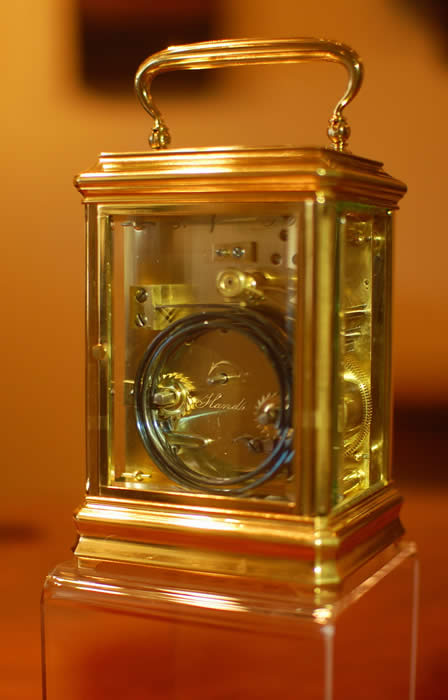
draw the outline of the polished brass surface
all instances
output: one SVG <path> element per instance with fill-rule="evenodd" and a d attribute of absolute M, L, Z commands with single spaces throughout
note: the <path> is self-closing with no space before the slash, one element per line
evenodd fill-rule
<path fill-rule="evenodd" d="M 129 318 L 131 326 L 142 327 L 148 327 L 154 330 L 161 330 L 167 326 L 182 315 L 181 307 L 192 300 L 191 291 L 187 285 L 177 284 L 145 285 L 141 284 L 136 286 L 131 286 L 129 291 L 130 305 L 130 313 Z"/>
<path fill-rule="evenodd" d="M 178 372 L 171 372 L 161 375 L 161 380 L 153 396 L 153 403 L 161 419 L 168 418 L 178 420 L 191 413 L 197 405 L 198 399 L 196 395 L 194 383 L 186 376 Z"/>
<path fill-rule="evenodd" d="M 339 43 L 321 39 L 307 38 L 264 40 L 260 39 L 252 40 L 247 39 L 207 42 L 183 46 L 173 46 L 152 56 L 143 62 L 137 72 L 135 80 L 136 93 L 142 105 L 154 120 L 155 124 L 150 139 L 150 144 L 154 149 L 166 148 L 172 140 L 160 112 L 153 100 L 150 91 L 151 83 L 157 75 L 169 71 L 183 69 L 195 70 L 212 68 L 267 64 L 280 62 L 287 63 L 320 60 L 341 63 L 347 69 L 349 81 L 346 91 L 335 107 L 329 123 L 328 135 L 336 151 L 345 151 L 350 130 L 342 113 L 347 104 L 355 97 L 361 86 L 363 70 L 359 56 L 351 48 Z"/>
<path fill-rule="evenodd" d="M 275 439 L 278 435 L 277 421 L 280 409 L 280 397 L 278 393 L 268 393 L 260 398 L 255 407 L 255 418 L 258 428 L 263 434 L 271 439 Z"/>
<path fill-rule="evenodd" d="M 371 395 L 368 377 L 353 360 L 347 358 L 344 373 L 345 390 L 344 395 L 344 424 L 345 428 L 344 435 L 344 446 L 346 454 L 351 455 L 356 454 L 359 447 L 368 433 L 372 415 L 372 410 Z"/>
<path fill-rule="evenodd" d="M 236 203 L 253 202 L 269 202 L 273 205 L 283 202 L 294 202 L 312 199 L 348 201 L 395 208 L 406 190 L 405 185 L 384 172 L 381 163 L 323 148 L 295 148 L 287 147 L 263 148 L 222 147 L 118 154 L 104 153 L 92 169 L 78 176 L 75 182 L 86 203 L 110 204 L 124 212 L 137 208 L 144 202 L 146 206 L 153 206 L 155 212 L 159 206 L 194 207 L 197 213 L 201 205 L 209 210 L 212 200 L 215 214 L 228 210 L 231 203 L 233 211 L 237 210 Z"/>
<path fill-rule="evenodd" d="M 404 533 L 399 518 L 401 499 L 395 490 L 389 487 L 375 493 L 353 505 L 350 512 L 336 512 L 329 518 L 309 518 L 262 513 L 249 514 L 236 510 L 227 509 L 224 516 L 218 508 L 184 508 L 174 505 L 168 506 L 155 502 L 146 504 L 106 498 L 89 498 L 76 517 L 81 535 L 74 554 L 86 560 L 113 560 L 143 565 L 272 580 L 292 581 L 300 588 L 340 588 L 360 565 L 398 539 Z"/>
<path fill-rule="evenodd" d="M 103 344 L 98 344 L 92 347 L 92 355 L 95 359 L 99 361 L 104 360 L 107 356 L 107 347 Z"/>
<path fill-rule="evenodd" d="M 245 296 L 249 299 L 257 296 L 257 279 L 252 275 L 239 269 L 228 268 L 219 272 L 217 278 L 216 285 L 219 292 L 224 298 L 231 299 Z"/>

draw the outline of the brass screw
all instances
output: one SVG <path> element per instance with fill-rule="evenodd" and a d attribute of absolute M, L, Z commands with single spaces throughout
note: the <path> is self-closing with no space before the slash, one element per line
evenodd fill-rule
<path fill-rule="evenodd" d="M 230 251 L 228 249 L 224 248 L 217 248 L 215 252 L 216 256 L 221 257 L 225 257 L 230 255 Z"/>
<path fill-rule="evenodd" d="M 135 319 L 135 325 L 139 327 L 143 327 L 146 326 L 148 319 L 146 315 L 142 313 L 137 313 Z"/>
<path fill-rule="evenodd" d="M 232 255 L 237 258 L 239 258 L 243 257 L 245 253 L 245 249 L 240 247 L 241 246 L 235 246 L 232 251 Z"/>
<path fill-rule="evenodd" d="M 143 303 L 147 300 L 148 296 L 148 292 L 143 288 L 139 288 L 135 293 L 135 298 L 139 303 Z"/>

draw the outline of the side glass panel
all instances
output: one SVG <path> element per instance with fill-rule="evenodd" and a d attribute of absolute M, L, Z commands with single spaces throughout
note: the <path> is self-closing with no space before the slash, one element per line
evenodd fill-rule
<path fill-rule="evenodd" d="M 299 206 L 295 211 L 278 214 L 154 216 L 144 212 L 107 217 L 111 261 L 112 335 L 109 424 L 111 439 L 105 485 L 148 492 L 152 491 L 201 493 L 291 501 L 295 493 L 292 466 L 293 442 L 293 362 L 298 260 L 298 239 L 302 216 Z"/>
<path fill-rule="evenodd" d="M 340 310 L 341 326 L 340 404 L 341 446 L 343 457 L 335 503 L 349 500 L 367 489 L 385 481 L 387 476 L 390 380 L 390 285 L 389 216 L 367 208 L 354 207 L 344 213 L 341 219 L 341 306 Z"/>

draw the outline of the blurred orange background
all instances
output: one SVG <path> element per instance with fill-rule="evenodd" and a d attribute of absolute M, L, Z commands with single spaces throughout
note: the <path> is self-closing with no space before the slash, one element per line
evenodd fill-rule
<path fill-rule="evenodd" d="M 68 555 L 75 534 L 70 515 L 82 499 L 84 484 L 84 223 L 80 197 L 72 186 L 73 175 L 91 165 L 100 151 L 146 150 L 150 121 L 133 97 L 96 93 L 83 87 L 78 78 L 79 58 L 74 0 L 37 0 L 4 4 L 2 11 L 2 164 L 3 226 L 1 263 L 3 340 L 0 350 L 3 370 L 1 415 L 3 491 L 0 540 L 5 549 L 3 591 L 7 631 L 0 678 L 1 698 L 39 698 L 39 592 L 45 572 Z M 359 52 L 366 67 L 365 84 L 347 113 L 352 130 L 351 149 L 355 154 L 383 161 L 387 172 L 407 183 L 409 190 L 396 217 L 394 354 L 397 413 L 396 474 L 408 501 L 403 522 L 420 547 L 423 566 L 420 684 L 421 697 L 442 698 L 447 679 L 442 658 L 441 620 L 446 609 L 446 582 L 444 500 L 446 493 L 443 458 L 446 448 L 448 320 L 446 261 L 448 257 L 445 211 L 448 147 L 446 128 L 448 108 L 448 64 L 440 36 L 396 0 L 346 0 L 306 3 L 295 0 L 222 0 L 215 37 L 257 37 L 320 36 L 346 42 Z M 326 122 L 346 83 L 345 71 L 330 64 L 222 70 L 199 94 L 171 91 L 160 98 L 176 147 L 234 144 L 326 145 Z M 430 677 L 438 681 L 429 695 L 425 684 Z"/>

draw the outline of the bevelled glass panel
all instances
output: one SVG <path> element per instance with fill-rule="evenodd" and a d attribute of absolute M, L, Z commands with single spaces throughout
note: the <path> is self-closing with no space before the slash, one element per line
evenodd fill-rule
<path fill-rule="evenodd" d="M 293 498 L 293 366 L 301 205 L 291 212 L 258 215 L 250 211 L 231 215 L 155 215 L 143 212 L 107 217 L 106 228 L 111 266 L 111 315 L 112 345 L 108 402 L 111 440 L 106 484 L 112 486 L 143 491 L 181 491 L 281 500 Z"/>
<path fill-rule="evenodd" d="M 336 502 L 347 501 L 365 491 L 387 481 L 388 475 L 389 410 L 390 384 L 390 359 L 388 350 L 390 343 L 390 214 L 371 207 L 352 205 L 344 209 L 340 219 L 340 282 L 341 296 L 340 317 L 341 321 L 339 401 L 340 407 L 340 448 L 343 455 L 340 465 Z"/>
<path fill-rule="evenodd" d="M 100 413 L 96 436 L 90 443 L 90 465 L 98 461 L 99 489 L 112 487 L 143 498 L 152 492 L 203 494 L 294 504 L 301 514 L 325 513 L 388 481 L 390 366 L 390 213 L 379 208 L 345 203 L 321 203 L 310 200 L 290 207 L 241 205 L 233 213 L 171 212 L 120 209 L 118 213 L 102 211 L 92 228 L 90 252 L 90 341 L 95 359 L 90 382 L 91 418 Z"/>

